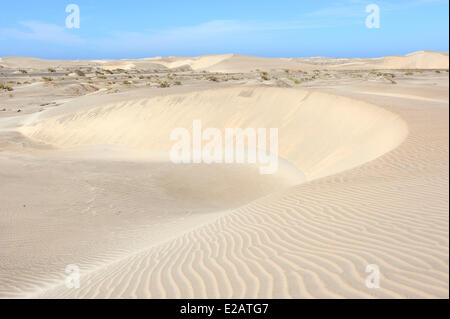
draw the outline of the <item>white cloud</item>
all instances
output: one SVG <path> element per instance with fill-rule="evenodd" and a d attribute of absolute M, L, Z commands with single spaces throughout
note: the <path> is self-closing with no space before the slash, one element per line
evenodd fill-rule
<path fill-rule="evenodd" d="M 45 43 L 51 43 L 65 46 L 82 45 L 90 50 L 109 52 L 120 52 L 124 51 L 131 52 L 141 50 L 147 51 L 153 48 L 169 51 L 176 50 L 180 48 L 199 47 L 214 43 L 218 45 L 225 42 L 232 43 L 247 36 L 249 42 L 256 37 L 266 35 L 264 31 L 295 30 L 321 27 L 321 26 L 294 21 L 272 22 L 225 20 L 214 20 L 196 25 L 171 28 L 163 30 L 151 30 L 135 32 L 124 32 L 118 31 L 109 33 L 100 38 L 81 38 L 62 26 L 34 21 L 19 22 L 15 28 L 0 29 L 0 38 L 7 38 L 28 41 L 39 41 Z"/>
<path fill-rule="evenodd" d="M 7 38 L 12 38 L 22 40 L 32 40 L 45 42 L 62 44 L 69 45 L 77 45 L 86 42 L 78 36 L 72 34 L 65 28 L 57 25 L 44 23 L 35 21 L 23 21 L 18 23 L 23 28 L 10 28 L 0 29 L 0 37 Z"/>
<path fill-rule="evenodd" d="M 388 11 L 388 12 L 404 10 L 415 7 L 436 4 L 448 3 L 448 0 L 399 0 L 395 1 L 383 0 L 347 0 L 335 3 L 331 6 L 308 13 L 306 16 L 315 17 L 334 18 L 338 19 L 353 18 L 364 16 L 366 16 L 365 7 L 369 4 L 376 4 L 380 7 L 382 11 Z"/>
<path fill-rule="evenodd" d="M 97 45 L 101 46 L 104 50 L 117 50 L 117 44 L 130 50 L 146 49 L 157 48 L 161 51 L 167 50 L 168 51 L 183 48 L 206 46 L 213 43 L 217 45 L 228 43 L 235 43 L 244 37 L 251 41 L 266 34 L 264 31 L 296 30 L 323 27 L 319 25 L 308 24 L 295 21 L 287 22 L 270 22 L 248 21 L 226 20 L 215 20 L 193 26 L 179 27 L 157 31 L 152 30 L 140 32 L 115 32 L 110 34 L 102 39 L 96 40 Z"/>
<path fill-rule="evenodd" d="M 241 32 L 264 31 L 289 30 L 312 28 L 320 27 L 319 25 L 303 24 L 299 22 L 267 22 L 269 23 L 255 21 L 251 22 L 245 22 L 234 20 L 215 20 L 193 26 L 178 27 L 159 31 L 137 32 L 115 32 L 112 37 L 126 37 L 143 40 L 150 40 L 174 38 L 178 40 L 183 39 L 189 39 L 198 38 Z"/>
<path fill-rule="evenodd" d="M 66 28 L 57 25 L 33 21 L 19 22 L 17 27 L 6 29 L 0 29 L 0 38 L 12 38 L 26 41 L 31 40 L 68 46 L 75 45 L 82 45 L 90 50 L 108 52 L 112 52 L 140 50 L 149 51 L 154 48 L 158 51 L 169 51 L 181 48 L 193 47 L 206 48 L 210 44 L 218 45 L 222 43 L 237 44 L 256 42 L 255 38 L 264 39 L 270 36 L 272 31 L 280 31 L 325 28 L 330 28 L 344 25 L 363 24 L 367 15 L 365 8 L 367 4 L 375 2 L 380 5 L 382 12 L 389 12 L 403 10 L 412 6 L 430 5 L 444 2 L 440 0 L 414 0 L 410 1 L 402 0 L 391 2 L 384 0 L 341 0 L 331 6 L 300 15 L 298 19 L 289 21 L 249 21 L 227 20 L 215 20 L 191 26 L 176 27 L 162 30 L 141 30 L 137 32 L 124 32 L 118 31 L 107 34 L 100 38 L 82 38 Z"/>

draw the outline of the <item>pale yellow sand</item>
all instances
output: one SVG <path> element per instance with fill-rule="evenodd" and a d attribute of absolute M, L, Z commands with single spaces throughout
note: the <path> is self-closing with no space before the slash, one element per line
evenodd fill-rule
<path fill-rule="evenodd" d="M 2 201 L 0 215 L 0 297 L 93 298 L 229 298 L 340 298 L 345 297 L 368 298 L 448 298 L 448 77 L 428 84 L 416 80 L 390 87 L 382 83 L 358 83 L 305 90 L 262 87 L 235 87 L 203 90 L 179 87 L 161 91 L 138 90 L 116 95 L 78 98 L 57 108 L 34 114 L 0 119 L 0 192 Z M 280 131 L 280 155 L 283 159 L 279 174 L 262 177 L 254 166 L 200 165 L 175 165 L 167 162 L 167 153 L 172 144 L 168 138 L 173 127 L 190 127 L 194 118 L 211 127 L 278 127 Z M 64 286 L 65 266 L 76 263 L 81 269 L 81 288 L 74 290 Z M 377 264 L 381 272 L 380 289 L 366 288 L 366 265 Z"/>

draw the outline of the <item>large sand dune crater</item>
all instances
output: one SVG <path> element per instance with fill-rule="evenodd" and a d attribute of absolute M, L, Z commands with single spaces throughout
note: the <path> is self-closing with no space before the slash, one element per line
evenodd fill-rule
<path fill-rule="evenodd" d="M 344 97 L 335 96 L 323 93 L 274 88 L 228 88 L 176 94 L 160 94 L 145 98 L 112 103 L 96 98 L 97 107 L 90 104 L 87 97 L 85 102 L 78 100 L 76 105 L 47 111 L 31 118 L 20 130 L 27 137 L 62 149 L 100 145 L 112 145 L 134 150 L 149 151 L 156 157 L 169 152 L 174 143 L 169 137 L 173 128 L 184 127 L 191 131 L 193 120 L 201 120 L 204 127 L 224 128 L 279 128 L 279 155 L 297 168 L 310 180 L 337 173 L 367 162 L 393 149 L 403 141 L 407 134 L 407 126 L 399 116 L 374 105 Z"/>
<path fill-rule="evenodd" d="M 77 291 L 78 296 L 131 296 L 114 290 L 95 290 L 104 280 L 101 270 L 112 268 L 104 274 L 116 274 L 115 265 L 119 267 L 128 260 L 146 253 L 158 245 L 179 238 L 190 231 L 196 230 L 260 198 L 291 187 L 359 166 L 396 148 L 408 136 L 408 126 L 398 115 L 377 106 L 350 98 L 310 91 L 277 88 L 247 87 L 180 92 L 158 91 L 113 96 L 88 96 L 68 103 L 62 108 L 56 108 L 27 116 L 3 121 L 3 147 L 32 158 L 23 160 L 28 178 L 28 205 L 37 208 L 30 223 L 28 214 L 5 215 L 3 219 L 6 229 L 14 235 L 14 245 L 21 244 L 21 250 L 10 250 L 4 266 L 13 269 L 17 263 L 28 266 L 15 276 L 7 278 L 0 294 L 4 296 L 62 296 L 72 293 L 64 287 L 62 267 L 69 264 L 79 264 L 92 285 Z M 260 175 L 255 165 L 240 165 L 172 164 L 166 158 L 173 144 L 169 137 L 172 130 L 178 127 L 192 128 L 193 120 L 201 120 L 205 127 L 226 128 L 279 128 L 280 169 L 275 175 Z M 34 234 L 38 234 L 41 243 L 50 243 L 51 249 L 37 250 Z M 198 296 L 195 292 L 185 294 L 178 290 L 164 296 Z M 149 287 L 140 296 L 161 297 Z M 4 201 L 5 208 L 13 211 L 14 197 Z M 263 290 L 273 296 L 286 296 L 281 292 Z M 48 260 L 45 267 L 36 266 L 36 260 Z M 230 297 L 230 293 L 216 291 L 213 295 Z M 13 168 L 19 162 L 4 162 Z M 15 180 L 11 179 L 9 188 L 14 187 Z M 48 180 L 45 186 L 38 182 L 43 180 Z M 55 243 L 55 238 L 66 238 Z M 201 296 L 210 295 L 202 290 Z M 156 288 L 169 283 L 159 283 Z"/>

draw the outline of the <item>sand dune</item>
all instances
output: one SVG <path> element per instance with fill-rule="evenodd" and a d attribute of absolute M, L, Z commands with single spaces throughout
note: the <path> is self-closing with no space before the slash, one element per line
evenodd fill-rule
<path fill-rule="evenodd" d="M 250 72 L 258 69 L 266 71 L 276 69 L 305 70 L 343 70 L 402 69 L 449 69 L 449 58 L 448 53 L 431 51 L 419 51 L 403 56 L 392 56 L 377 58 L 344 59 L 320 57 L 316 58 L 265 58 L 233 54 L 211 55 L 196 57 L 160 57 L 129 60 L 92 60 L 80 61 L 46 60 L 33 58 L 11 57 L 2 58 L 0 66 L 10 68 L 39 69 L 70 67 L 98 67 L 107 70 L 122 69 L 126 70 L 135 69 L 159 69 L 164 68 L 173 69 L 185 67 L 195 70 L 215 72 Z"/>
<path fill-rule="evenodd" d="M 169 68 L 169 69 L 186 66 L 190 67 L 193 70 L 205 70 L 228 59 L 233 57 L 233 54 L 229 54 L 227 55 L 216 55 L 204 56 L 192 58 L 184 58 L 180 57 L 164 59 L 165 58 L 159 58 L 152 59 L 154 62 L 165 66 Z"/>
<path fill-rule="evenodd" d="M 423 130 L 420 115 L 414 116 L 406 102 L 396 109 L 407 118 L 411 131 L 410 137 L 399 148 L 378 160 L 347 172 L 298 186 L 254 202 L 235 210 L 212 223 L 197 229 L 165 244 L 118 260 L 114 263 L 93 271 L 84 279 L 90 284 L 75 292 L 57 286 L 43 296 L 90 297 L 149 297 L 156 298 L 176 297 L 322 298 L 352 297 L 357 298 L 424 298 L 448 296 L 448 199 L 445 190 L 449 179 L 439 174 L 448 171 L 448 164 L 426 165 L 448 154 L 448 147 L 435 139 L 426 146 L 422 144 L 431 137 L 449 138 L 445 130 L 449 123 Z M 372 263 L 379 264 L 383 276 L 381 289 L 368 290 L 364 284 L 365 266 Z M 436 120 L 442 113 L 434 108 L 428 116 Z M 433 156 L 428 155 L 433 149 Z"/>
<path fill-rule="evenodd" d="M 239 55 L 235 55 L 221 62 L 207 68 L 208 71 L 223 72 L 248 72 L 258 69 L 263 70 L 280 69 L 303 70 L 371 70 L 381 69 L 385 70 L 394 69 L 448 69 L 448 53 L 425 51 L 421 51 L 403 56 L 397 56 L 369 59 L 343 59 L 321 58 L 304 59 L 300 58 L 292 59 L 281 59 L 259 58 Z"/>
<path fill-rule="evenodd" d="M 425 51 L 420 51 L 409 54 L 404 57 L 399 56 L 395 57 L 386 57 L 383 62 L 391 68 L 402 69 L 440 69 L 438 68 L 448 69 L 449 59 L 448 53 L 441 52 Z"/>
<path fill-rule="evenodd" d="M 425 77 L 406 78 L 394 85 L 390 82 L 353 80 L 331 82 L 308 88 L 282 88 L 253 83 L 176 86 L 165 89 L 138 88 L 115 94 L 96 94 L 68 99 L 56 107 L 0 118 L 0 252 L 0 298 L 350 298 L 449 298 L 448 260 L 448 142 L 448 75 L 433 72 Z M 207 127 L 278 127 L 280 168 L 275 175 L 260 175 L 255 165 L 195 164 L 177 165 L 168 161 L 168 153 L 173 143 L 169 138 L 172 129 L 178 127 L 191 129 L 193 120 L 199 120 Z M 194 58 L 162 58 L 120 61 L 90 61 L 93 65 L 122 66 L 127 63 L 165 68 L 188 66 L 193 69 L 232 72 L 249 68 L 315 67 L 322 65 L 323 58 L 267 60 L 234 55 Z M 441 53 L 421 52 L 405 57 L 389 57 L 368 61 L 338 59 L 328 60 L 326 68 L 382 65 L 394 67 L 436 68 L 445 64 Z M 70 289 L 65 286 L 65 267 L 72 264 L 79 265 L 81 272 L 80 289 Z M 379 265 L 381 276 L 380 289 L 369 289 L 366 285 L 366 266 Z M 40 61 L 3 58 L 0 64 L 9 68 L 15 62 L 38 66 Z M 51 88 L 57 92 L 66 88 L 56 83 Z M 47 84 L 39 81 L 36 89 L 45 90 Z"/>
<path fill-rule="evenodd" d="M 428 51 L 420 51 L 403 56 L 394 56 L 379 58 L 367 59 L 338 59 L 321 57 L 317 58 L 265 58 L 240 55 L 226 55 L 198 57 L 193 60 L 189 59 L 181 59 L 175 62 L 169 63 L 159 62 L 170 68 L 184 64 L 189 65 L 196 70 L 205 70 L 213 72 L 250 72 L 256 70 L 288 69 L 293 70 L 349 70 L 396 69 L 449 69 L 449 60 L 448 53 Z M 158 59 L 153 61 L 158 63 Z"/>
<path fill-rule="evenodd" d="M 118 103 L 107 103 L 103 105 L 100 99 L 86 99 L 79 107 L 81 100 L 72 105 L 68 104 L 65 108 L 51 110 L 35 116 L 19 130 L 24 135 L 35 140 L 61 148 L 78 146 L 110 144 L 168 154 L 173 144 L 169 138 L 172 130 L 178 127 L 188 128 L 192 133 L 192 122 L 200 119 L 205 127 L 212 127 L 221 129 L 239 127 L 249 128 L 276 127 L 281 129 L 279 134 L 280 156 L 293 164 L 306 175 L 309 180 L 336 173 L 373 159 L 397 146 L 407 135 L 407 126 L 400 117 L 375 106 L 342 97 L 337 97 L 322 93 L 283 89 L 267 88 L 232 88 L 180 94 L 164 95 Z M 279 105 L 275 111 L 274 104 Z"/>

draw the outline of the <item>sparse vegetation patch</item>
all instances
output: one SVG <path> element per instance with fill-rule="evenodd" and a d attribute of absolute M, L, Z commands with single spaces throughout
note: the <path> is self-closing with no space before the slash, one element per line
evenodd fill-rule
<path fill-rule="evenodd" d="M 9 91 L 9 92 L 14 90 L 13 88 L 3 83 L 0 83 L 0 89 L 2 90 Z"/>

